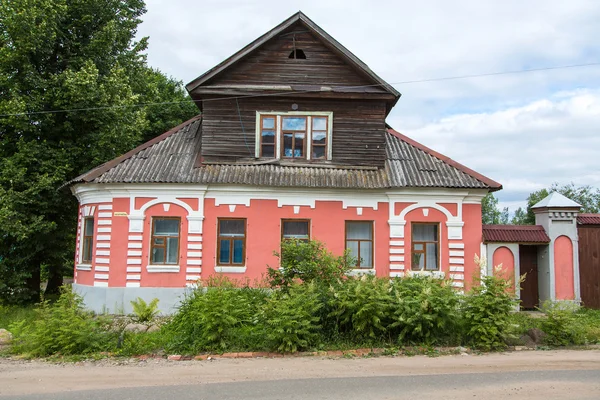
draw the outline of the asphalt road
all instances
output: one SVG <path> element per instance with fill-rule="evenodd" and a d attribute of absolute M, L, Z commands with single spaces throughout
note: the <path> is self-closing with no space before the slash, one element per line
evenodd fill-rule
<path fill-rule="evenodd" d="M 0 399 L 89 400 L 113 399 L 142 400 L 161 400 L 170 399 L 185 400 L 198 399 L 207 400 L 211 399 L 230 400 L 244 399 L 279 400 L 304 399 L 341 399 L 345 400 L 362 399 L 508 399 L 600 399 L 600 364 L 597 369 L 577 370 L 516 371 L 491 373 L 414 375 L 415 376 L 375 376 L 369 377 L 296 379 L 218 383 L 109 389 L 16 396 L 0 397 Z"/>

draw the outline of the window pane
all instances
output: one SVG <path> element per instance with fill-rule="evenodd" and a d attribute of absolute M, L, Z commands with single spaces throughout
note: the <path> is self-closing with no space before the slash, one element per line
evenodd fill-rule
<path fill-rule="evenodd" d="M 92 257 L 92 238 L 87 236 L 84 240 L 83 250 L 82 259 L 84 261 L 91 261 Z"/>
<path fill-rule="evenodd" d="M 419 253 L 413 252 L 412 257 L 412 270 L 422 270 L 424 266 L 424 255 L 423 253 Z"/>
<path fill-rule="evenodd" d="M 420 243 L 418 244 L 414 244 L 413 248 L 414 250 L 423 251 L 424 249 L 424 244 Z"/>
<path fill-rule="evenodd" d="M 235 220 L 219 220 L 219 232 L 220 236 L 231 236 L 229 237 L 238 236 L 244 236 L 245 228 L 245 220 L 239 219 Z"/>
<path fill-rule="evenodd" d="M 167 258 L 166 263 L 171 264 L 176 264 L 178 263 L 177 256 L 178 258 L 178 253 L 179 239 L 175 237 L 172 237 L 167 239 Z"/>
<path fill-rule="evenodd" d="M 154 224 L 154 234 L 158 235 L 169 236 L 178 236 L 179 232 L 179 219 L 155 219 Z"/>
<path fill-rule="evenodd" d="M 243 256 L 243 240 L 234 240 L 233 243 L 233 258 L 232 263 L 235 264 L 242 264 L 244 263 Z"/>
<path fill-rule="evenodd" d="M 368 240 L 372 239 L 372 222 L 346 222 L 346 239 L 359 239 Z"/>
<path fill-rule="evenodd" d="M 261 132 L 262 139 L 262 143 L 269 144 L 274 144 L 275 142 L 275 132 L 273 131 L 265 130 Z"/>
<path fill-rule="evenodd" d="M 303 157 L 304 155 L 304 143 L 305 135 L 303 134 L 296 134 L 295 137 L 295 142 L 294 157 Z"/>
<path fill-rule="evenodd" d="M 93 236 L 93 230 L 94 222 L 93 218 L 86 218 L 85 221 L 84 235 L 87 236 Z"/>
<path fill-rule="evenodd" d="M 360 251 L 361 257 L 360 266 L 363 267 L 370 267 L 373 265 L 372 254 L 372 242 L 368 241 L 361 241 L 360 244 Z"/>
<path fill-rule="evenodd" d="M 314 132 L 313 130 L 312 135 L 313 144 L 320 144 L 325 145 L 326 143 L 326 133 L 324 132 Z"/>
<path fill-rule="evenodd" d="M 283 148 L 284 154 L 283 152 L 284 157 L 292 157 L 292 146 L 293 134 L 284 134 L 283 137 Z"/>
<path fill-rule="evenodd" d="M 289 239 L 293 238 L 300 239 L 309 239 L 309 221 L 283 221 L 283 237 Z"/>
<path fill-rule="evenodd" d="M 347 244 L 347 249 L 351 250 L 350 251 L 350 256 L 352 256 L 354 258 L 358 258 L 358 242 L 356 241 L 348 241 Z M 359 261 L 361 260 L 356 260 Z"/>
<path fill-rule="evenodd" d="M 273 145 L 263 145 L 262 148 L 262 157 L 274 157 L 275 155 L 275 146 Z"/>
<path fill-rule="evenodd" d="M 435 243 L 427 243 L 426 246 L 427 264 L 425 267 L 426 270 L 437 270 L 438 268 L 437 251 L 437 244 Z"/>
<path fill-rule="evenodd" d="M 327 118 L 323 117 L 313 117 L 312 120 L 312 129 L 315 130 L 325 130 L 327 129 L 326 125 L 327 121 Z"/>
<path fill-rule="evenodd" d="M 412 236 L 414 240 L 421 241 L 437 241 L 438 238 L 437 233 L 437 225 L 433 224 L 412 224 L 413 231 Z"/>
<path fill-rule="evenodd" d="M 284 117 L 283 120 L 283 130 L 306 130 L 306 118 L 302 117 Z"/>
<path fill-rule="evenodd" d="M 162 264 L 164 263 L 165 255 L 165 251 L 164 247 L 156 247 L 152 249 L 152 261 L 151 259 L 152 264 Z"/>
<path fill-rule="evenodd" d="M 264 117 L 262 121 L 262 127 L 265 129 L 274 129 L 275 125 L 275 118 L 273 117 Z"/>
<path fill-rule="evenodd" d="M 325 156 L 325 147 L 323 146 L 319 146 L 317 147 L 313 147 L 312 156 L 312 158 L 317 159 L 326 157 Z"/>
<path fill-rule="evenodd" d="M 230 240 L 224 239 L 225 240 L 220 240 L 220 244 L 219 263 L 222 264 L 229 264 L 230 260 Z"/>
<path fill-rule="evenodd" d="M 158 238 L 156 238 L 154 239 L 154 243 L 155 245 L 159 245 L 163 246 L 165 244 L 164 242 L 164 238 L 162 237 Z"/>

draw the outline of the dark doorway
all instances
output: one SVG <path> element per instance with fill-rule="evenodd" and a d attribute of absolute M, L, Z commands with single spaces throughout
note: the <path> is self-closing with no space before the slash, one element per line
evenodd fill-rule
<path fill-rule="evenodd" d="M 600 225 L 583 225 L 578 227 L 579 245 L 580 290 L 581 292 L 581 299 L 585 307 L 591 308 L 600 309 Z"/>
<path fill-rule="evenodd" d="M 534 245 L 519 245 L 520 271 L 520 275 L 526 274 L 525 280 L 521 284 L 520 300 L 521 300 L 521 309 L 535 309 L 539 304 L 538 277 L 538 270 L 537 259 L 538 247 Z"/>

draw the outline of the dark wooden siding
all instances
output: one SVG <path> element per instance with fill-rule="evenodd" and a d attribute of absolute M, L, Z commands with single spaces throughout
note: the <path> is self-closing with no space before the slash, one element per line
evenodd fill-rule
<path fill-rule="evenodd" d="M 584 225 L 578 227 L 579 245 L 580 282 L 581 300 L 586 307 L 600 309 L 600 225 Z"/>
<path fill-rule="evenodd" d="M 372 166 L 383 167 L 385 160 L 385 121 L 386 103 L 380 100 L 344 100 L 260 97 L 235 100 L 203 101 L 202 138 L 202 156 L 204 160 L 228 162 L 255 157 L 255 133 L 256 111 L 290 111 L 293 103 L 298 104 L 298 111 L 333 111 L 332 163 L 340 165 Z"/>
<path fill-rule="evenodd" d="M 250 55 L 202 86 L 239 84 L 284 85 L 355 86 L 374 84 L 373 80 L 344 62 L 337 54 L 309 32 L 301 24 L 296 24 L 281 35 L 272 39 Z M 290 59 L 289 55 L 294 50 L 294 42 L 296 49 L 302 49 L 307 59 Z M 386 92 L 380 88 L 381 93 Z"/>

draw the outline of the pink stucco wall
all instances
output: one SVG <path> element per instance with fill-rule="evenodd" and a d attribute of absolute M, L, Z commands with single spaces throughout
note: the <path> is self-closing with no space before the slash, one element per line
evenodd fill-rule
<path fill-rule="evenodd" d="M 573 255 L 573 245 L 571 239 L 566 236 L 559 236 L 554 243 L 554 255 L 555 277 L 555 291 L 557 300 L 572 300 L 575 298 L 574 291 L 574 278 Z"/>
<path fill-rule="evenodd" d="M 493 265 L 494 269 L 493 273 L 498 276 L 504 279 L 510 280 L 512 283 L 512 288 L 514 291 L 515 285 L 514 275 L 515 271 L 515 260 L 514 256 L 512 252 L 509 248 L 503 246 L 498 248 L 494 251 L 493 258 Z M 498 272 L 496 268 L 502 266 Z"/>

